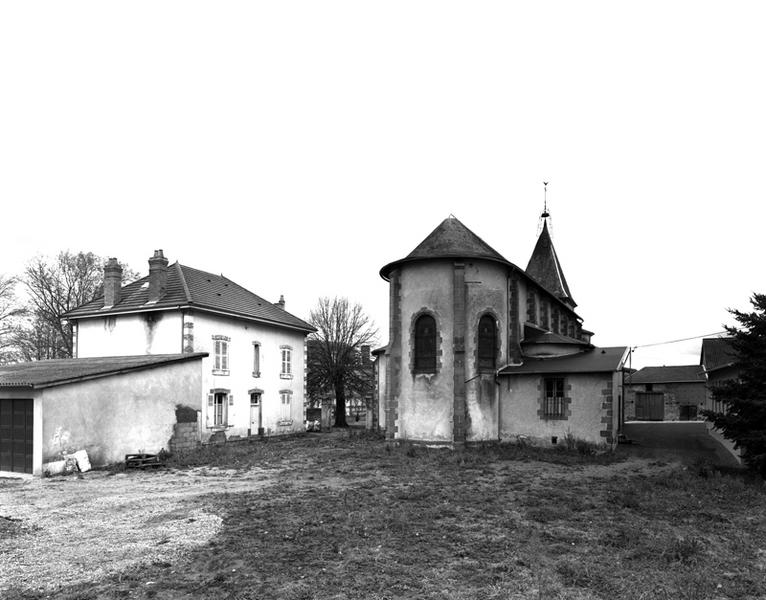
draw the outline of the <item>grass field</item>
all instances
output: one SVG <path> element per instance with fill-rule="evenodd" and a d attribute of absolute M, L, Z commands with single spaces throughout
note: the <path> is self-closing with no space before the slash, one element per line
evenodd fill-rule
<path fill-rule="evenodd" d="M 560 598 L 653 599 L 766 598 L 766 491 L 762 481 L 751 481 L 738 474 L 723 474 L 702 465 L 687 465 L 618 453 L 593 456 L 580 453 L 509 446 L 469 448 L 461 452 L 405 446 L 390 449 L 377 437 L 342 432 L 304 436 L 287 440 L 217 446 L 177 459 L 174 469 L 236 469 L 239 484 L 187 498 L 175 512 L 202 508 L 223 518 L 220 530 L 210 541 L 170 560 L 154 560 L 94 581 L 70 584 L 54 591 L 8 590 L 8 598 L 146 598 L 335 599 L 358 598 L 556 599 Z"/>

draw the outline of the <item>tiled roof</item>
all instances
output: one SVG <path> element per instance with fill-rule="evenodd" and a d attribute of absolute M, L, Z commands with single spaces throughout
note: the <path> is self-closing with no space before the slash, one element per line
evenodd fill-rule
<path fill-rule="evenodd" d="M 0 387 L 12 387 L 43 388 L 133 371 L 158 367 L 169 364 L 208 357 L 208 353 L 199 353 L 150 355 L 46 360 L 13 364 L 0 366 Z"/>
<path fill-rule="evenodd" d="M 104 309 L 104 297 L 100 297 L 67 313 L 64 317 L 69 319 L 132 312 L 139 312 L 170 308 L 192 308 L 227 314 L 306 331 L 315 330 L 311 325 L 221 275 L 216 275 L 176 263 L 168 267 L 166 290 L 164 295 L 158 302 L 147 305 L 149 288 L 149 275 L 122 288 L 119 302 L 108 309 Z"/>
<path fill-rule="evenodd" d="M 512 264 L 469 229 L 454 216 L 450 216 L 438 226 L 406 257 L 388 264 L 381 269 L 380 274 L 386 281 L 392 269 L 400 263 L 425 259 L 446 258 L 479 258 L 508 264 Z"/>
<path fill-rule="evenodd" d="M 541 284 L 547 289 L 554 292 L 558 298 L 575 307 L 576 305 L 572 297 L 549 233 L 546 220 L 543 225 L 543 229 L 538 239 L 526 269 L 526 273 Z"/>
<path fill-rule="evenodd" d="M 521 344 L 563 344 L 588 346 L 591 345 L 587 342 L 548 331 L 544 331 L 525 325 L 524 330 L 525 337 Z"/>
<path fill-rule="evenodd" d="M 608 347 L 604 348 L 596 348 L 580 353 L 563 356 L 541 358 L 535 357 L 526 357 L 522 365 L 509 365 L 499 371 L 498 375 L 539 374 L 554 374 L 612 372 L 618 370 L 622 365 L 627 349 L 626 347 Z"/>
<path fill-rule="evenodd" d="M 625 382 L 631 384 L 664 383 L 679 383 L 700 382 L 704 383 L 706 380 L 702 368 L 698 365 L 683 365 L 681 366 L 659 366 L 645 367 L 632 374 Z"/>
<path fill-rule="evenodd" d="M 702 341 L 701 358 L 700 362 L 704 369 L 708 372 L 734 365 L 737 361 L 736 353 L 733 349 L 732 344 L 732 338 L 704 338 Z"/>

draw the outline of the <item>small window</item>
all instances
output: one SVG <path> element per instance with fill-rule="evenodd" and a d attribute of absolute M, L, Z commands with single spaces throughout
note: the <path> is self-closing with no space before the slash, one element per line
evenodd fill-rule
<path fill-rule="evenodd" d="M 251 406 L 259 406 L 261 401 L 261 393 L 259 392 L 254 392 L 250 393 L 250 400 Z"/>
<path fill-rule="evenodd" d="M 292 351 L 291 347 L 287 346 L 280 346 L 281 354 L 281 369 L 280 376 L 281 378 L 290 379 L 292 378 L 292 372 L 291 361 Z"/>
<path fill-rule="evenodd" d="M 564 378 L 546 378 L 544 381 L 545 390 L 543 412 L 545 417 L 559 418 L 564 417 L 564 410 L 565 406 L 564 399 Z"/>
<path fill-rule="evenodd" d="M 645 391 L 648 392 L 652 392 L 653 390 L 653 383 L 648 383 L 646 384 L 645 385 Z"/>
<path fill-rule="evenodd" d="M 416 320 L 415 327 L 414 366 L 415 372 L 424 373 L 432 373 L 436 372 L 436 323 L 434 318 L 429 315 L 422 315 Z"/>
<path fill-rule="evenodd" d="M 214 359 L 213 374 L 220 375 L 229 375 L 229 344 L 230 338 L 223 336 L 213 336 L 214 346 Z"/>
<path fill-rule="evenodd" d="M 253 369 L 252 376 L 256 378 L 260 377 L 260 344 L 257 342 L 253 342 Z"/>
<path fill-rule="evenodd" d="M 478 366 L 479 370 L 487 370 L 494 371 L 496 367 L 496 323 L 494 318 L 489 315 L 483 315 L 479 321 L 478 344 Z"/>

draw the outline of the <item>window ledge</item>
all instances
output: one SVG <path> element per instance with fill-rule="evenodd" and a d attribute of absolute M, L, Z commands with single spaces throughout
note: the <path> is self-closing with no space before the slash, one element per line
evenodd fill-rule
<path fill-rule="evenodd" d="M 290 373 L 280 373 L 280 379 L 293 379 L 293 375 Z"/>
<path fill-rule="evenodd" d="M 218 375 L 227 376 L 231 373 L 230 372 L 227 368 L 226 370 L 223 369 L 213 369 L 212 372 L 213 375 Z"/>
<path fill-rule="evenodd" d="M 280 426 L 289 426 L 293 424 L 293 419 L 281 419 L 277 421 L 277 425 Z"/>

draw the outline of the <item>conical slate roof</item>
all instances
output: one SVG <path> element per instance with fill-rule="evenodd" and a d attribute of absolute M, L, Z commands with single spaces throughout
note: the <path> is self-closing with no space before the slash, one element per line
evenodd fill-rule
<path fill-rule="evenodd" d="M 526 269 L 526 274 L 555 294 L 563 301 L 573 308 L 577 306 L 572 297 L 549 233 L 546 220 Z"/>
<path fill-rule="evenodd" d="M 501 255 L 475 234 L 454 216 L 450 216 L 438 226 L 406 257 L 388 264 L 381 269 L 380 275 L 388 281 L 390 272 L 401 263 L 422 260 L 443 258 L 482 259 L 494 261 L 513 266 Z"/>

